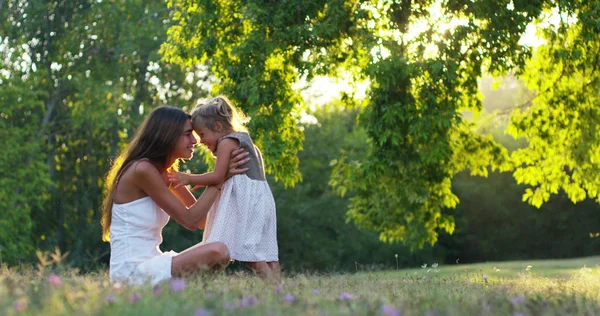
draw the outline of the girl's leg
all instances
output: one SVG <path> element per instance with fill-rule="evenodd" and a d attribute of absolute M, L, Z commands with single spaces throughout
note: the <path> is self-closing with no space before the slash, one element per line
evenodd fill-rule
<path fill-rule="evenodd" d="M 172 262 L 171 272 L 173 276 L 180 276 L 187 273 L 195 274 L 203 270 L 218 269 L 226 266 L 229 260 L 229 252 L 225 244 L 218 242 L 211 243 L 201 245 L 198 244 L 187 249 L 176 256 L 173 257 Z"/>
<path fill-rule="evenodd" d="M 269 266 L 265 261 L 260 261 L 262 262 L 247 262 L 248 266 L 257 274 L 258 274 L 261 278 L 266 279 L 270 277 L 272 272 Z"/>
<path fill-rule="evenodd" d="M 269 267 L 271 269 L 273 278 L 278 282 L 281 282 L 281 279 L 280 266 L 278 261 L 273 261 L 271 262 L 267 262 L 267 264 Z"/>

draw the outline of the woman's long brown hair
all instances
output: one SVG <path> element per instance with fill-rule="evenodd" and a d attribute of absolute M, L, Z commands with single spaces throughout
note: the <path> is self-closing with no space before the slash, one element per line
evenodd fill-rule
<path fill-rule="evenodd" d="M 139 128 L 134 137 L 127 146 L 124 152 L 121 153 L 113 163 L 105 179 L 105 195 L 102 207 L 102 217 L 101 222 L 103 231 L 102 240 L 107 242 L 110 241 L 110 227 L 111 223 L 114 191 L 121 175 L 132 163 L 141 159 L 145 158 L 159 166 L 164 170 L 170 170 L 177 169 L 177 158 L 171 167 L 166 165 L 170 159 L 170 155 L 174 149 L 179 138 L 182 133 L 186 121 L 190 121 L 190 116 L 180 109 L 173 107 L 158 107 L 151 112 Z"/>

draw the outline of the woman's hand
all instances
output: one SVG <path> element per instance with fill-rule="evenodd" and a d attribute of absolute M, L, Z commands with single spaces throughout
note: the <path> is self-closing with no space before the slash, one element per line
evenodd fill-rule
<path fill-rule="evenodd" d="M 242 174 L 246 173 L 249 169 L 247 168 L 238 169 L 238 167 L 248 162 L 251 159 L 248 157 L 249 153 L 245 152 L 243 148 L 239 148 L 232 151 L 227 173 L 225 177 L 225 181 L 235 175 Z M 204 187 L 204 185 L 195 185 L 190 191 L 194 191 L 199 188 Z M 220 186 L 216 186 L 219 190 L 223 184 L 218 185 Z"/>
<path fill-rule="evenodd" d="M 235 175 L 247 173 L 248 168 L 238 169 L 238 167 L 248 162 L 251 159 L 248 157 L 249 153 L 245 152 L 243 148 L 238 148 L 232 152 L 229 165 L 225 179 L 226 180 L 230 178 Z"/>
<path fill-rule="evenodd" d="M 169 172 L 167 176 L 169 181 L 176 184 L 175 188 L 177 188 L 181 186 L 190 184 L 190 177 L 188 174 L 179 172 Z"/>

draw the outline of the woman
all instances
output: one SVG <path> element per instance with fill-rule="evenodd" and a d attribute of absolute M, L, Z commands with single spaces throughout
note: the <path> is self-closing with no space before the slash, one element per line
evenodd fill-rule
<path fill-rule="evenodd" d="M 167 172 L 177 170 L 178 159 L 191 159 L 197 141 L 192 132 L 190 116 L 178 108 L 170 107 L 159 107 L 152 111 L 138 130 L 136 135 L 111 168 L 107 177 L 107 194 L 104 200 L 102 221 L 104 241 L 110 241 L 111 250 L 110 265 L 110 280 L 115 281 L 129 281 L 135 283 L 142 283 L 149 279 L 154 284 L 188 272 L 217 268 L 226 264 L 229 259 L 228 248 L 223 244 L 218 242 L 202 245 L 196 245 L 180 253 L 170 252 L 162 253 L 159 248 L 162 241 L 162 229 L 171 217 L 186 228 L 192 230 L 204 227 L 206 215 L 219 192 L 222 184 L 207 187 L 197 201 L 188 189 L 184 186 L 173 188 L 167 180 Z M 247 153 L 237 150 L 230 161 L 228 176 L 244 173 L 245 169 L 236 170 L 236 167 L 248 162 Z"/>

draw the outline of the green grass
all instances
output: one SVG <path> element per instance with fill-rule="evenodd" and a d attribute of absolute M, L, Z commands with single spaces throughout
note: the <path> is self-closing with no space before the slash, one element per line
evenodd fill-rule
<path fill-rule="evenodd" d="M 472 264 L 465 264 L 447 265 L 437 273 L 441 275 L 456 275 L 457 273 L 484 274 L 490 277 L 509 278 L 519 278 L 521 273 L 532 273 L 538 276 L 543 276 L 553 278 L 569 278 L 580 273 L 582 267 L 595 268 L 600 267 L 600 256 L 591 257 L 572 259 L 536 260 L 510 261 L 500 262 L 492 262 Z M 408 272 L 421 272 L 422 268 L 416 269 L 408 269 L 402 270 Z M 426 269 L 433 269 L 429 265 Z M 528 272 L 527 266 L 531 266 Z"/>
<path fill-rule="evenodd" d="M 150 285 L 135 287 L 123 285 L 117 286 L 108 282 L 106 272 L 82 275 L 76 271 L 57 268 L 62 284 L 52 285 L 48 280 L 49 273 L 36 271 L 25 272 L 2 267 L 0 277 L 0 315 L 52 315 L 194 315 L 200 309 L 211 314 L 288 315 L 302 314 L 315 315 L 385 315 L 382 308 L 385 304 L 389 312 L 401 311 L 403 315 L 513 315 L 521 313 L 527 315 L 600 315 L 600 256 L 580 259 L 497 262 L 465 265 L 461 264 L 390 271 L 319 275 L 301 274 L 284 277 L 281 290 L 245 273 L 203 275 L 186 281 L 186 287 L 180 291 L 173 291 L 168 281 L 153 289 Z"/>

